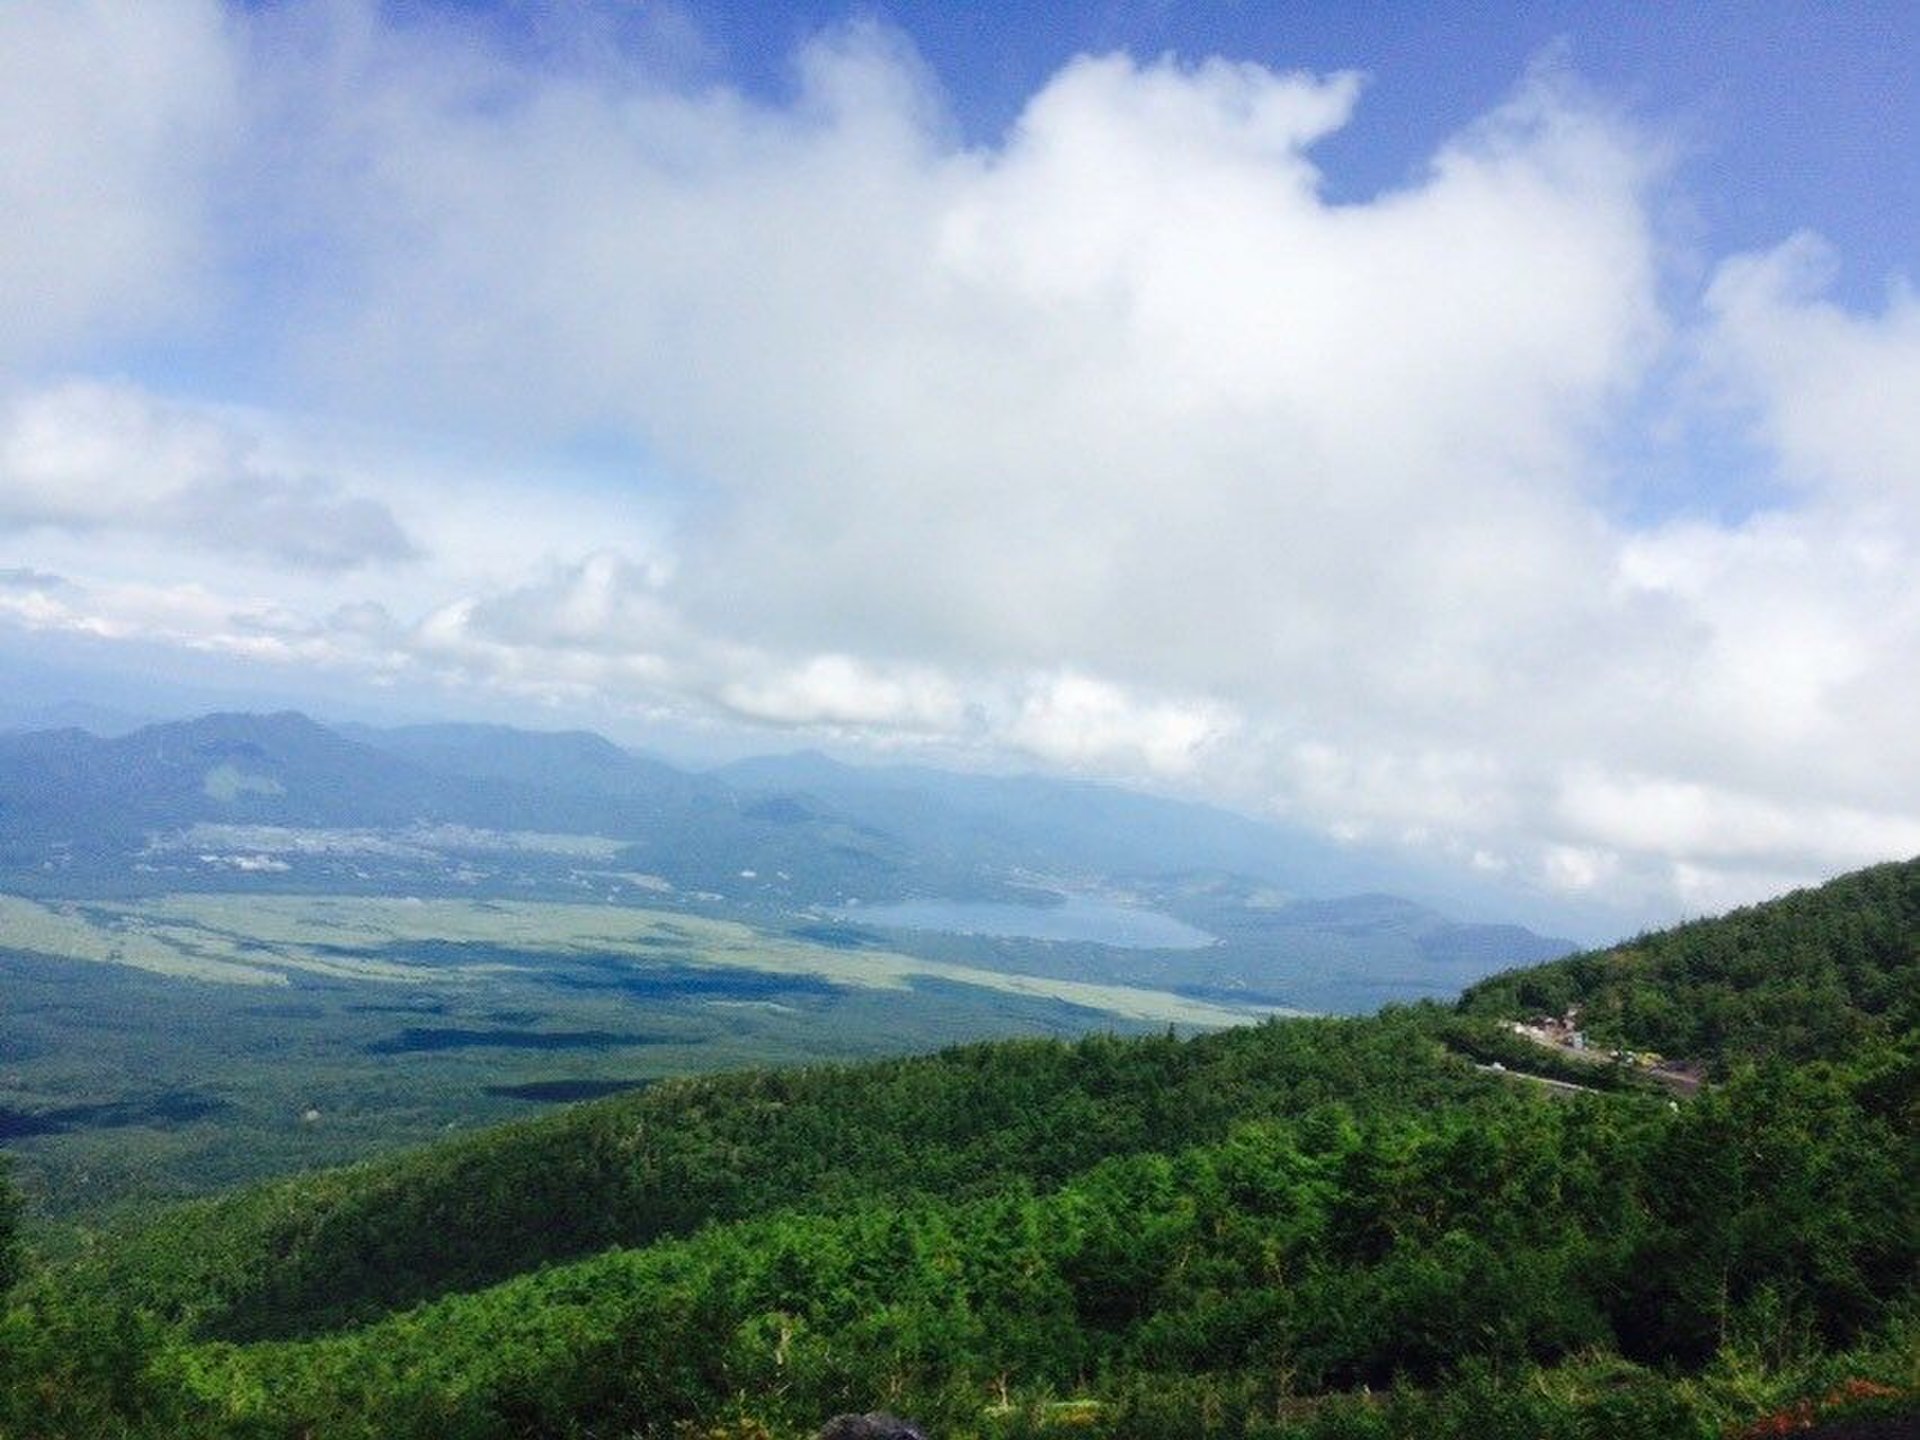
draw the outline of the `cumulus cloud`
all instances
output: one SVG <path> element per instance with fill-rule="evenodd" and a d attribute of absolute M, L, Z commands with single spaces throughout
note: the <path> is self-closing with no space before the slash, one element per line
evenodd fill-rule
<path fill-rule="evenodd" d="M 1063 673 L 1030 683 L 1001 732 L 1002 739 L 1044 760 L 1071 768 L 1127 772 L 1143 769 L 1161 777 L 1177 777 L 1192 773 L 1203 750 L 1230 734 L 1239 721 L 1224 705 L 1202 701 L 1144 700 L 1112 684 L 1077 673 Z"/>
<path fill-rule="evenodd" d="M 1904 280 L 1894 286 L 1881 315 L 1851 315 L 1824 297 L 1838 267 L 1838 257 L 1820 237 L 1802 233 L 1769 252 L 1735 258 L 1721 267 L 1705 295 L 1712 323 L 1705 342 L 1709 361 L 1736 395 L 1755 407 L 1760 426 L 1790 479 L 1819 491 L 1885 506 L 1910 525 L 1920 521 L 1920 360 L 1920 300 Z"/>
<path fill-rule="evenodd" d="M 862 727 L 952 734 L 963 728 L 967 719 L 958 686 L 929 666 L 879 667 L 843 654 L 822 654 L 799 663 L 728 681 L 719 688 L 718 698 L 730 710 L 749 719 L 783 725 Z"/>
<path fill-rule="evenodd" d="M 61 588 L 68 582 L 60 575 L 27 567 L 0 567 L 0 585 L 15 589 L 54 590 Z"/>
<path fill-rule="evenodd" d="M 78 381 L 17 396 L 0 408 L 0 528 L 46 526 L 75 531 L 128 530 L 160 534 L 213 550 L 250 553 L 313 569 L 335 571 L 410 558 L 415 549 L 385 504 L 371 497 L 347 494 L 324 476 L 279 473 L 263 462 L 251 437 L 200 412 L 165 404 L 130 386 Z"/>
<path fill-rule="evenodd" d="M 75 353 L 101 338 L 133 334 L 186 311 L 209 270 L 211 179 L 220 164 L 238 100 L 228 22 L 214 0 L 188 0 L 166 5 L 124 5 L 105 0 L 0 5 L 0 137 L 4 137 L 5 163 L 0 165 L 0 336 L 0 365 Z"/>
<path fill-rule="evenodd" d="M 265 391 L 299 395 L 375 434 L 460 433 L 520 456 L 612 432 L 643 460 L 601 464 L 589 480 L 302 463 L 206 411 L 90 380 L 22 390 L 0 430 L 0 521 L 17 535 L 145 536 L 178 552 L 263 557 L 335 579 L 297 593 L 247 582 L 160 597 L 52 547 L 29 557 L 75 587 L 7 586 L 17 624 L 137 626 L 145 601 L 183 643 L 506 691 L 1004 755 L 1178 786 L 1566 893 L 1607 892 L 1652 908 L 1726 901 L 1920 843 L 1920 766 L 1900 726 L 1920 698 L 1920 309 L 1906 289 L 1863 317 L 1823 298 L 1829 256 L 1808 237 L 1720 264 L 1693 304 L 1663 308 L 1663 145 L 1548 63 L 1396 190 L 1357 204 L 1326 199 L 1315 151 L 1365 100 L 1356 79 L 1213 61 L 1082 56 L 1051 78 L 1000 143 L 961 145 L 933 78 L 897 35 L 867 24 L 827 33 L 797 56 L 797 95 L 779 104 L 671 80 L 614 52 L 509 54 L 456 20 L 404 28 L 367 3 L 160 10 L 149 131 L 95 123 L 109 195 L 187 268 L 218 263 Z M 1630 524 L 1615 514 L 1606 455 L 1650 407 L 1699 405 L 1699 423 L 1754 447 L 1762 474 L 1714 478 L 1752 503 L 1733 521 L 1682 513 Z M 81 38 L 124 31 L 107 10 L 31 5 L 8 12 Z M 194 246 L 198 178 L 224 154 L 221 244 Z M 121 273 L 104 264 L 46 333 L 83 333 Z M 136 186 L 155 136 L 198 135 Z M 215 98 L 197 110 L 166 99 L 197 77 Z M 233 164 L 231 141 L 273 164 Z"/>
<path fill-rule="evenodd" d="M 1346 666 L 1345 615 L 1368 614 L 1376 630 L 1506 604 L 1525 581 L 1479 560 L 1534 555 L 1548 573 L 1583 558 L 1557 502 L 1574 483 L 1579 437 L 1656 334 L 1652 240 L 1637 198 L 1650 169 L 1628 136 L 1551 74 L 1439 156 L 1424 182 L 1370 207 L 1325 204 L 1307 152 L 1354 104 L 1354 83 L 1234 65 L 1077 61 L 1039 95 L 1004 148 L 983 154 L 950 146 L 923 77 L 884 37 L 858 29 L 814 46 L 792 109 L 757 108 L 725 94 L 619 96 L 527 85 L 488 105 L 404 73 L 368 77 L 390 126 L 361 135 L 363 165 L 398 222 L 355 232 L 370 290 L 348 290 L 305 331 L 304 358 L 323 383 L 466 417 L 576 423 L 615 414 L 707 494 L 711 512 L 689 545 L 683 603 L 710 623 L 744 624 L 783 647 L 830 648 L 849 630 L 886 649 L 963 663 L 1082 664 L 1099 671 L 1150 666 L 1180 688 L 1219 686 L 1285 665 Z M 1354 564 L 1389 533 L 1402 548 L 1395 566 Z"/>

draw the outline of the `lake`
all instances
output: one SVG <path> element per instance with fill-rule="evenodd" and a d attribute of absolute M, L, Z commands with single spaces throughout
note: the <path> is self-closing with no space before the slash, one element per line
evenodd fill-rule
<path fill-rule="evenodd" d="M 1214 943 L 1215 937 L 1174 917 L 1112 901 L 1083 896 L 1065 896 L 1058 905 L 1031 905 L 976 901 L 921 900 L 857 907 L 840 912 L 840 917 L 870 926 L 1013 938 L 1092 943 L 1123 948 L 1150 949 L 1198 949 Z"/>

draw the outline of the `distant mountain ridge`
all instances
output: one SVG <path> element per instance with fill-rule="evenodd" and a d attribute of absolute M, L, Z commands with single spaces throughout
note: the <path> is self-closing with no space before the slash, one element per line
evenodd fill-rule
<path fill-rule="evenodd" d="M 469 779 L 526 785 L 560 794 L 617 797 L 654 803 L 726 802 L 725 787 L 625 749 L 602 736 L 588 731 L 540 732 L 488 724 L 447 723 L 384 728 L 353 724 L 336 727 L 349 739 L 428 769 Z"/>
<path fill-rule="evenodd" d="M 1574 947 L 1516 926 L 1462 924 L 1414 901 L 1380 894 L 1383 879 L 1331 844 L 1223 811 L 1080 781 L 954 774 L 920 767 L 857 768 L 814 754 L 765 757 L 698 774 L 630 752 L 591 732 L 540 732 L 473 724 L 328 727 L 294 711 L 264 715 L 217 713 L 104 738 L 76 729 L 0 736 L 0 885 L 29 893 L 86 896 L 234 887 L 568 897 L 605 893 L 608 875 L 777 920 L 901 899 L 1036 901 L 1049 889 L 1117 894 L 1174 914 L 1221 939 L 1172 968 L 1163 958 L 1123 951 L 893 934 L 890 942 L 965 954 L 970 963 L 1209 994 L 1244 992 L 1303 1008 L 1366 1009 L 1386 998 L 1448 995 L 1490 970 L 1566 953 Z M 584 872 L 580 846 L 530 844 L 505 862 L 514 835 L 590 838 L 599 870 Z M 368 861 L 358 832 L 401 836 Z"/>
<path fill-rule="evenodd" d="M 777 829 L 741 817 L 739 800 L 725 787 L 630 754 L 593 735 L 552 735 L 493 727 L 436 726 L 342 734 L 293 711 L 267 715 L 219 714 L 147 727 L 109 740 L 76 729 L 0 736 L 0 864 L 40 877 L 50 849 L 92 862 L 88 880 L 143 853 L 152 838 L 207 825 L 382 830 L 434 824 L 588 835 L 624 842 L 633 867 L 663 867 L 688 887 L 711 886 L 754 864 L 785 860 L 795 841 L 769 846 L 754 831 Z M 851 869 L 877 888 L 898 857 L 852 857 L 843 846 L 834 884 Z"/>
<path fill-rule="evenodd" d="M 1032 776 L 968 775 L 917 766 L 855 767 L 813 751 L 736 761 L 711 773 L 741 791 L 808 799 L 878 828 L 931 845 L 954 835 L 1000 856 L 1004 863 L 1043 868 L 1068 862 L 1103 871 L 1233 870 L 1280 882 L 1295 896 L 1349 894 L 1382 886 L 1380 871 L 1319 839 L 1212 807 L 1089 782 Z"/>
<path fill-rule="evenodd" d="M 0 734 L 78 728 L 103 738 L 122 735 L 155 723 L 153 716 L 107 706 L 68 700 L 49 705 L 11 704 L 0 700 Z"/>
<path fill-rule="evenodd" d="M 54 843 L 91 851 L 138 845 L 153 830 L 215 820 L 312 826 L 396 824 L 427 818 L 449 818 L 455 808 L 429 774 L 395 758 L 353 743 L 295 712 L 262 716 L 222 714 L 142 728 L 124 736 L 102 739 L 78 728 L 0 737 L 0 854 L 18 858 L 26 848 Z"/>

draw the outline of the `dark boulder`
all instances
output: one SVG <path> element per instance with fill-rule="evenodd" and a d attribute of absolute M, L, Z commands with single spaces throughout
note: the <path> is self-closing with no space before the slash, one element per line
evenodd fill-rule
<path fill-rule="evenodd" d="M 844 1414 L 833 1417 L 818 1432 L 815 1440 L 928 1440 L 923 1432 L 913 1424 L 887 1412 L 870 1412 L 863 1414 Z"/>

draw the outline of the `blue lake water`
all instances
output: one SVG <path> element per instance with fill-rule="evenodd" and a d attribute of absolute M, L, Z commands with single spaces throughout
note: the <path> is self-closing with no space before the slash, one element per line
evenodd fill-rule
<path fill-rule="evenodd" d="M 1146 949 L 1196 949 L 1214 943 L 1215 937 L 1173 917 L 1111 901 L 1081 896 L 1066 896 L 1060 904 L 1046 906 L 974 901 L 916 900 L 883 905 L 859 906 L 840 912 L 841 918 L 872 926 L 1000 937 L 1095 943 L 1114 947 Z"/>

